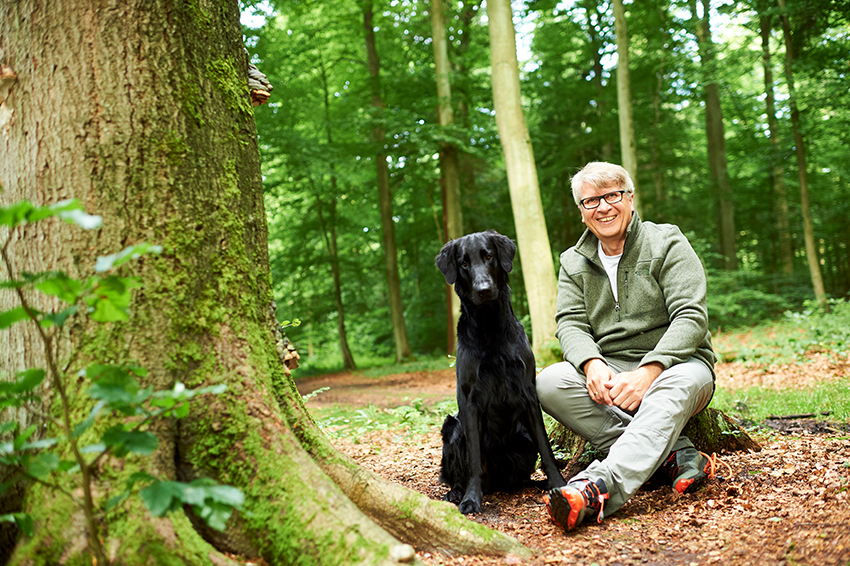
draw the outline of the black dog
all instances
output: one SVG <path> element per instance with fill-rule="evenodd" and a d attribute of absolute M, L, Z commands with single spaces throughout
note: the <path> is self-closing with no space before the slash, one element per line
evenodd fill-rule
<path fill-rule="evenodd" d="M 480 512 L 483 493 L 518 489 L 528 484 L 539 454 L 551 488 L 566 484 L 557 468 L 544 426 L 536 390 L 534 356 L 523 328 L 512 311 L 508 282 L 516 247 L 510 239 L 494 231 L 470 234 L 447 243 L 436 258 L 436 264 L 461 300 L 461 314 L 457 327 L 458 342 L 456 363 L 458 414 L 447 416 L 441 431 L 443 446 L 440 480 L 451 487 L 444 499 L 457 503 L 463 514 Z"/>

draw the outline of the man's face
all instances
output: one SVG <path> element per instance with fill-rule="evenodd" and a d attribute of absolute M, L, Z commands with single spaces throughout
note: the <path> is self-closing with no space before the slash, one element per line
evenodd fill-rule
<path fill-rule="evenodd" d="M 621 201 L 610 205 L 605 199 L 601 199 L 597 208 L 589 210 L 579 205 L 583 222 L 589 229 L 601 242 L 607 255 L 614 255 L 621 253 L 628 227 L 631 220 L 634 207 L 631 193 L 625 193 Z M 601 197 L 609 193 L 620 190 L 619 185 L 613 184 L 600 188 L 595 188 L 591 185 L 585 183 L 582 187 L 582 200 L 591 197 Z"/>

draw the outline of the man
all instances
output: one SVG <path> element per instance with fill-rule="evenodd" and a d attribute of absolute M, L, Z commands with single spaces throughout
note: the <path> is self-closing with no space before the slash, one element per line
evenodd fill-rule
<path fill-rule="evenodd" d="M 591 162 L 571 179 L 573 194 L 587 229 L 575 246 L 561 254 L 556 320 L 558 337 L 566 361 L 545 368 L 537 377 L 537 392 L 543 409 L 607 457 L 596 461 L 561 488 L 553 489 L 543 497 L 553 521 L 570 531 L 587 518 L 599 521 L 620 508 L 658 468 L 664 468 L 679 493 L 692 489 L 705 477 L 708 459 L 698 452 L 688 438 L 680 435 L 689 418 L 707 406 L 714 392 L 714 357 L 708 328 L 705 272 L 696 254 L 677 226 L 642 222 L 634 210 L 634 185 L 625 168 L 607 163 Z"/>

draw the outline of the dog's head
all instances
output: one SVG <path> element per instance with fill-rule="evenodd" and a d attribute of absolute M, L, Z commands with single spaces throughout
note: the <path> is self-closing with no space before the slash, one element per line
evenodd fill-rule
<path fill-rule="evenodd" d="M 502 286 L 507 286 L 508 274 L 512 269 L 513 259 L 517 248 L 512 240 L 496 231 L 491 231 L 473 233 L 451 241 L 444 245 L 435 260 L 437 266 L 444 275 L 448 285 L 455 284 L 455 292 L 463 299 L 468 299 L 477 305 L 497 299 Z"/>

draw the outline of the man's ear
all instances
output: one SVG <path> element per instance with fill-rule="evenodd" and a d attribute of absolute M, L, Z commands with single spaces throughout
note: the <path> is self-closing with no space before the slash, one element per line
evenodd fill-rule
<path fill-rule="evenodd" d="M 512 271 L 513 259 L 517 249 L 515 243 L 509 238 L 496 232 L 491 231 L 489 235 L 496 248 L 500 265 L 508 274 Z"/>
<path fill-rule="evenodd" d="M 436 266 L 438 267 L 445 277 L 446 283 L 450 285 L 454 284 L 457 279 L 457 267 L 455 257 L 455 250 L 456 240 L 451 240 L 445 244 L 435 259 Z"/>

